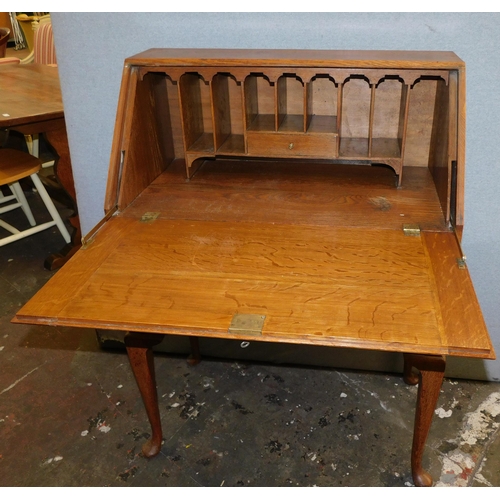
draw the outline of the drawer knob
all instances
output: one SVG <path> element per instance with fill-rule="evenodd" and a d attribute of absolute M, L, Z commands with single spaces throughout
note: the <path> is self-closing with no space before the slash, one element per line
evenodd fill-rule
<path fill-rule="evenodd" d="M 292 144 L 291 142 L 288 147 L 289 150 L 292 150 L 294 146 L 293 142 Z"/>

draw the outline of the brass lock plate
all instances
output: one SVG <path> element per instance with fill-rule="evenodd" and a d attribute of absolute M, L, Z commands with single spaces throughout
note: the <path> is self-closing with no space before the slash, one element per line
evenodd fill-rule
<path fill-rule="evenodd" d="M 228 330 L 229 333 L 237 334 L 256 335 L 262 335 L 262 331 L 266 315 L 250 314 L 235 314 L 232 319 L 231 323 Z"/>

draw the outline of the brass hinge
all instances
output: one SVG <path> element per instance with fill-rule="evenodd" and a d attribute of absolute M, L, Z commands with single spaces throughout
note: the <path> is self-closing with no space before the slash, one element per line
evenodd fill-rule
<path fill-rule="evenodd" d="M 261 335 L 266 315 L 250 314 L 235 314 L 232 319 L 231 323 L 228 330 L 229 333 L 245 335 Z"/>
<path fill-rule="evenodd" d="M 421 232 L 420 226 L 417 224 L 403 224 L 403 231 L 406 236 L 420 236 Z"/>
<path fill-rule="evenodd" d="M 460 270 L 461 269 L 466 269 L 466 259 L 465 255 L 460 258 L 457 258 L 457 264 Z"/>
<path fill-rule="evenodd" d="M 141 217 L 140 222 L 149 223 L 153 222 L 155 220 L 159 217 L 160 213 L 161 212 L 145 212 Z"/>

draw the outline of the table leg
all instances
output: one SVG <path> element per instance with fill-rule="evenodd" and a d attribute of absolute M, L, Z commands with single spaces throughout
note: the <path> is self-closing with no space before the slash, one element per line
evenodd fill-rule
<path fill-rule="evenodd" d="M 163 339 L 163 335 L 132 332 L 128 332 L 124 339 L 130 363 L 139 388 L 152 430 L 152 436 L 142 447 L 143 454 L 147 457 L 152 457 L 158 454 L 161 449 L 162 435 L 161 422 L 159 410 L 155 376 L 153 352 L 152 347 L 160 343 Z"/>
<path fill-rule="evenodd" d="M 73 215 L 69 218 L 69 222 L 74 228 L 70 243 L 63 248 L 56 254 L 52 254 L 46 259 L 44 264 L 46 269 L 53 270 L 60 268 L 81 246 L 81 232 L 76 200 L 76 196 L 67 135 L 64 120 L 60 120 L 55 126 L 50 128 L 44 132 L 45 137 L 57 156 L 54 169 L 55 178 L 72 202 Z"/>
<path fill-rule="evenodd" d="M 415 417 L 413 441 L 411 457 L 412 476 L 416 486 L 432 486 L 433 480 L 429 473 L 424 470 L 422 466 L 422 460 L 424 449 L 442 384 L 446 364 L 444 356 L 439 356 L 412 354 L 404 354 L 404 379 L 406 383 L 413 384 L 419 383 Z M 418 377 L 412 373 L 412 368 L 416 368 L 419 372 Z"/>
<path fill-rule="evenodd" d="M 188 358 L 188 364 L 192 366 L 199 364 L 201 361 L 201 355 L 199 345 L 199 341 L 198 337 L 191 336 L 189 337 L 191 352 Z"/>

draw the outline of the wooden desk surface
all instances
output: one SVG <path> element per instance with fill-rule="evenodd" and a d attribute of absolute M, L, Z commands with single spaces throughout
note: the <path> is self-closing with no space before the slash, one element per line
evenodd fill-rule
<path fill-rule="evenodd" d="M 64 112 L 57 67 L 37 64 L 13 65 L 0 65 L 0 127 L 8 128 L 18 126 L 36 121 L 63 118 Z"/>
<path fill-rule="evenodd" d="M 148 332 L 364 348 L 425 354 L 449 354 L 487 358 L 494 355 L 467 270 L 456 266 L 459 250 L 453 232 L 443 230 L 442 216 L 427 169 L 409 167 L 404 188 L 395 189 L 392 171 L 384 168 L 318 165 L 315 172 L 300 173 L 300 167 L 255 163 L 250 182 L 251 163 L 210 161 L 189 183 L 184 179 L 182 168 L 167 169 L 129 208 L 106 223 L 86 249 L 81 249 L 17 315 L 16 322 L 118 329 Z M 261 333 L 233 333 L 230 328 L 234 314 L 265 315 Z M 426 215 L 433 222 L 418 238 L 404 235 L 401 223 L 418 219 L 421 205 L 436 213 Z M 148 223 L 140 220 L 145 212 L 160 212 L 157 219 Z M 349 168 L 352 176 L 340 184 L 337 172 Z M 354 181 L 357 177 L 365 179 L 364 184 Z M 303 212 L 296 211 L 298 200 Z"/>

